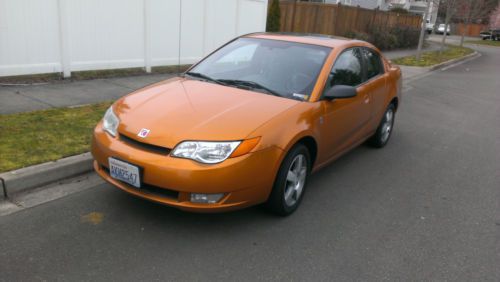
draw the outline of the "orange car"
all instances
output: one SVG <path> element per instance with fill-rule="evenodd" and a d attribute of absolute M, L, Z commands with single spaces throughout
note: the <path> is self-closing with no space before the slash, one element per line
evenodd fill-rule
<path fill-rule="evenodd" d="M 286 216 L 296 210 L 303 197 L 309 175 L 365 141 L 377 147 L 383 147 L 388 141 L 393 128 L 395 114 L 400 101 L 401 85 L 401 70 L 385 59 L 375 47 L 366 42 L 318 36 L 257 33 L 236 38 L 209 55 L 180 76 L 146 87 L 120 99 L 108 109 L 103 119 L 95 128 L 92 145 L 95 170 L 108 182 L 133 195 L 184 210 L 203 212 L 227 211 L 264 203 L 273 211 Z"/>

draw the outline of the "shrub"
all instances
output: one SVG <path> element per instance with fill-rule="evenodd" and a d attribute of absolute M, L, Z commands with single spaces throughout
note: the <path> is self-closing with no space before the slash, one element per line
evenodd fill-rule
<path fill-rule="evenodd" d="M 355 31 L 349 31 L 344 35 L 345 37 L 354 39 L 361 40 L 369 42 L 371 42 L 371 36 L 368 34 L 363 32 Z"/>
<path fill-rule="evenodd" d="M 372 39 L 370 42 L 376 46 L 380 49 L 385 50 L 389 50 L 394 49 L 399 47 L 399 42 L 398 37 L 394 34 L 392 34 L 390 28 L 389 30 L 380 28 L 371 28 L 369 32 L 371 33 Z"/>
<path fill-rule="evenodd" d="M 271 32 L 276 32 L 280 31 L 280 21 L 281 13 L 280 11 L 279 0 L 273 0 L 270 7 L 268 11 L 266 29 L 266 31 Z"/>
<path fill-rule="evenodd" d="M 399 7 L 395 7 L 395 8 L 390 9 L 390 13 L 391 12 L 402 14 L 407 14 L 410 12 L 407 9 Z"/>
<path fill-rule="evenodd" d="M 398 39 L 398 48 L 408 48 L 417 46 L 419 41 L 420 29 L 411 27 L 404 27 L 406 26 L 401 27 L 397 26 L 399 27 L 393 27 L 390 32 L 395 35 Z"/>
<path fill-rule="evenodd" d="M 363 32 L 355 31 L 350 31 L 345 34 L 345 37 L 366 41 L 371 43 L 381 50 L 388 50 L 400 48 L 407 48 L 416 47 L 418 43 L 420 31 L 418 28 L 408 27 L 403 26 L 389 28 L 373 27 L 369 28 L 367 33 Z"/>

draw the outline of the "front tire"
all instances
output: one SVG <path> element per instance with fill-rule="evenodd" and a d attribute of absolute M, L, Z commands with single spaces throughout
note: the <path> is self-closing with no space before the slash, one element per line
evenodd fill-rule
<path fill-rule="evenodd" d="M 302 201 L 311 167 L 311 160 L 309 150 L 302 144 L 296 144 L 289 152 L 283 160 L 277 175 L 275 181 L 272 191 L 266 204 L 267 208 L 272 212 L 282 216 L 287 216 L 293 213 L 298 207 Z"/>
<path fill-rule="evenodd" d="M 382 119 L 376 132 L 369 140 L 370 145 L 377 148 L 381 148 L 385 146 L 388 142 L 392 133 L 395 117 L 395 105 L 391 103 L 384 114 Z"/>

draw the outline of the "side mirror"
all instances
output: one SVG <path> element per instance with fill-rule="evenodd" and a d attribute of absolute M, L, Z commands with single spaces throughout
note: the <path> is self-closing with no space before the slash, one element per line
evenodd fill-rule
<path fill-rule="evenodd" d="M 357 91 L 355 87 L 344 85 L 336 85 L 331 88 L 325 93 L 324 98 L 328 100 L 339 99 L 351 98 L 356 96 L 357 95 Z"/>

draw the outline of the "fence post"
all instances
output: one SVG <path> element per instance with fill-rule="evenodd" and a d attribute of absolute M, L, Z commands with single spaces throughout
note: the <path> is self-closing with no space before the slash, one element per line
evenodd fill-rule
<path fill-rule="evenodd" d="M 181 49 L 182 39 L 182 9 L 183 11 L 182 4 L 182 0 L 179 0 L 179 19 L 178 38 L 178 64 L 177 69 L 178 73 L 180 73 L 181 67 L 181 53 L 182 47 Z"/>
<path fill-rule="evenodd" d="M 71 77 L 71 67 L 70 56 L 68 24 L 67 5 L 67 0 L 58 0 L 58 13 L 59 35 L 59 40 L 61 63 L 61 67 L 64 79 Z"/>
<path fill-rule="evenodd" d="M 203 44 L 202 46 L 203 50 L 203 55 L 204 57 L 207 53 L 207 40 L 206 36 L 208 28 L 208 20 L 207 22 L 208 16 L 208 0 L 204 0 L 203 3 L 203 32 L 202 36 Z"/>
<path fill-rule="evenodd" d="M 320 6 L 318 4 L 315 8 L 315 14 L 314 16 L 315 20 L 314 18 L 313 30 L 317 30 L 321 31 L 318 33 L 323 33 L 323 31 L 320 27 L 319 29 L 318 22 L 318 17 L 319 19 L 318 15 Z"/>
<path fill-rule="evenodd" d="M 235 19 L 236 23 L 235 21 L 235 37 L 238 36 L 239 36 L 239 12 L 240 4 L 240 0 L 236 0 L 236 9 L 235 14 L 236 14 Z"/>
<path fill-rule="evenodd" d="M 354 22 L 354 28 L 357 29 L 358 29 L 359 26 L 357 26 L 359 22 L 358 23 L 359 9 L 360 11 L 359 7 L 359 5 L 355 11 Z M 352 29 L 352 24 L 351 27 Z"/>
<path fill-rule="evenodd" d="M 340 2 L 337 5 L 335 21 L 333 22 L 335 23 L 334 26 L 335 34 L 333 35 L 339 35 L 339 20 L 341 12 L 342 6 Z"/>
<path fill-rule="evenodd" d="M 291 32 L 294 32 L 295 17 L 296 13 L 296 8 L 297 0 L 294 0 L 293 9 L 292 19 L 291 28 Z"/>
<path fill-rule="evenodd" d="M 150 0 L 143 0 L 143 10 L 144 28 L 143 33 L 144 31 L 144 61 L 145 71 L 148 73 L 152 72 L 151 71 L 152 64 L 151 51 L 151 21 L 150 16 L 151 4 Z"/>
<path fill-rule="evenodd" d="M 375 26 L 376 21 L 377 13 L 379 9 L 379 7 L 378 7 L 374 9 L 372 13 L 372 18 L 370 24 L 371 25 L 367 28 L 367 32 L 369 27 L 370 28 L 374 26 Z"/>

